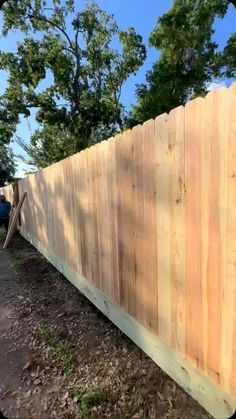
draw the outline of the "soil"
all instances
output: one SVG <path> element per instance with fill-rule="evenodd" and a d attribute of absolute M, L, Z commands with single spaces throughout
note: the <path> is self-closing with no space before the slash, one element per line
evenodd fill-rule
<path fill-rule="evenodd" d="M 16 234 L 8 251 L 0 252 L 0 410 L 8 419 L 23 418 L 61 418 L 65 419 L 94 418 L 118 418 L 123 419 L 164 418 L 198 419 L 211 417 L 116 327 L 108 320 L 74 287 L 28 243 Z M 0 246 L 2 247 L 3 234 L 1 231 Z"/>

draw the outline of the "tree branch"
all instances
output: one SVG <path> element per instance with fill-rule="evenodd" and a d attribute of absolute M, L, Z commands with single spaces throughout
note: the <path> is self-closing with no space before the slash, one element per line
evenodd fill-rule
<path fill-rule="evenodd" d="M 67 47 L 63 46 L 63 48 L 64 50 L 69 52 L 75 56 L 77 59 L 77 56 L 74 50 L 71 49 Z"/>
<path fill-rule="evenodd" d="M 47 23 L 53 27 L 58 29 L 65 37 L 67 40 L 71 50 L 72 50 L 74 55 L 76 55 L 72 42 L 69 36 L 65 30 L 60 26 L 54 22 L 53 22 L 49 19 L 44 16 L 37 15 L 31 14 L 30 14 L 27 16 L 31 19 L 37 19 L 43 21 Z"/>
<path fill-rule="evenodd" d="M 77 28 L 75 35 L 75 49 L 76 63 L 76 67 L 74 80 L 73 84 L 76 96 L 75 100 L 76 104 L 75 110 L 76 108 L 77 112 L 79 110 L 80 98 L 80 93 L 79 82 L 81 63 L 80 51 L 78 41 L 79 30 Z"/>
<path fill-rule="evenodd" d="M 25 103 L 25 106 L 31 108 L 39 108 L 46 109 L 52 112 L 56 112 L 62 107 L 66 107 L 70 106 L 70 105 L 66 103 L 64 104 L 55 104 L 55 106 L 48 104 L 47 104 L 43 102 L 37 101 L 37 103 L 33 102 L 29 102 Z"/>

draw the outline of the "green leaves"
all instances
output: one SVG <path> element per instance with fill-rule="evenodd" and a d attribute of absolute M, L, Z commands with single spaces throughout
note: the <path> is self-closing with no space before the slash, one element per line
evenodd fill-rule
<path fill-rule="evenodd" d="M 9 183 L 14 180 L 15 169 L 15 165 L 14 161 L 13 154 L 10 148 L 0 143 L 0 187 L 6 185 L 4 184 Z"/>
<path fill-rule="evenodd" d="M 13 134 L 21 114 L 28 116 L 33 108 L 37 108 L 36 120 L 41 126 L 32 137 L 28 151 L 35 164 L 39 167 L 44 167 L 114 133 L 123 127 L 124 109 L 120 101 L 121 89 L 128 77 L 138 69 L 145 59 L 146 53 L 141 37 L 131 28 L 126 31 L 120 31 L 112 16 L 103 11 L 93 2 L 89 2 L 80 13 L 75 13 L 73 0 L 63 1 L 55 0 L 51 3 L 41 0 L 27 1 L 10 0 L 4 10 L 4 33 L 16 28 L 22 30 L 26 35 L 24 42 L 18 45 L 17 54 L 1 53 L 1 67 L 9 72 L 8 86 L 1 100 L 3 113 L 9 115 L 13 123 L 8 131 L 8 140 Z M 115 36 L 120 40 L 121 48 L 115 50 L 112 45 Z M 3 120 L 2 124 L 5 128 L 8 124 Z"/>
<path fill-rule="evenodd" d="M 236 33 L 234 33 L 229 39 L 221 58 L 221 64 L 223 68 L 223 75 L 224 73 L 226 77 L 235 77 L 236 73 Z"/>
<path fill-rule="evenodd" d="M 205 95 L 207 90 L 207 83 L 225 76 L 230 77 L 236 75 L 235 60 L 235 49 L 236 41 L 235 36 L 231 37 L 226 48 L 221 54 L 218 50 L 218 45 L 212 41 L 213 27 L 216 17 L 223 18 L 227 11 L 230 2 L 226 0 L 175 0 L 171 9 L 159 19 L 156 26 L 150 36 L 150 45 L 160 51 L 160 57 L 146 77 L 147 84 L 138 86 L 137 91 L 138 105 L 133 108 L 133 123 L 142 122 L 164 112 L 168 112 L 173 108 L 184 103 L 192 97 L 199 95 Z"/>

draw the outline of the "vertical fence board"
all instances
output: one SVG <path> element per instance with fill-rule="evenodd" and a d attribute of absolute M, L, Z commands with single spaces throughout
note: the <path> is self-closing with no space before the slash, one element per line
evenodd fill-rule
<path fill-rule="evenodd" d="M 143 162 L 143 145 L 142 128 L 140 125 L 132 129 L 133 156 L 134 184 L 133 208 L 134 226 L 134 271 L 135 275 L 134 280 L 135 291 L 134 298 L 136 317 L 143 324 L 144 301 L 143 297 L 145 290 L 145 282 L 146 274 L 143 262 L 143 252 L 146 242 L 144 222 L 144 185 Z"/>
<path fill-rule="evenodd" d="M 225 112 L 226 101 L 225 100 L 225 90 L 221 89 L 208 95 L 205 103 L 208 110 L 211 109 L 211 113 L 206 112 L 205 114 L 212 122 L 210 132 L 211 155 L 210 174 L 210 192 L 208 196 L 209 204 L 209 229 L 208 252 L 207 277 L 208 328 L 208 335 L 207 366 L 209 376 L 220 383 L 221 379 L 220 374 L 221 338 L 222 320 L 223 286 L 223 276 L 226 272 L 225 252 L 226 248 L 225 236 L 226 226 L 227 178 L 226 172 L 227 158 L 227 135 L 228 129 L 227 116 Z M 224 144 L 221 140 L 226 133 Z M 215 330 L 215 324 L 219 327 Z"/>
<path fill-rule="evenodd" d="M 170 255 L 170 213 L 169 209 L 170 205 L 170 163 L 168 141 L 168 115 L 164 114 L 156 118 L 155 123 L 155 135 L 157 143 L 157 164 L 156 179 L 157 191 L 156 206 L 157 240 L 157 266 L 158 288 L 158 335 L 164 339 L 163 340 L 169 344 L 171 344 L 171 278 Z"/>
<path fill-rule="evenodd" d="M 226 350 L 224 354 L 226 366 L 223 368 L 221 373 L 224 378 L 226 372 L 226 378 L 230 377 L 230 386 L 231 394 L 236 395 L 236 219 L 235 215 L 236 201 L 236 120 L 235 116 L 236 98 L 236 83 L 234 83 L 229 90 L 229 105 L 228 110 L 229 126 L 228 149 L 228 158 L 227 177 L 228 189 L 227 212 L 227 228 L 226 232 L 227 236 L 227 273 L 224 282 L 225 286 L 224 291 L 225 317 L 224 321 L 225 323 L 223 336 L 226 343 Z"/>
<path fill-rule="evenodd" d="M 117 205 L 116 170 L 116 142 L 114 138 L 109 141 L 110 152 L 109 161 L 109 168 L 110 166 L 108 181 L 110 205 L 110 212 L 111 234 L 111 265 L 112 273 L 111 271 L 112 293 L 111 298 L 113 302 L 120 302 L 119 276 L 118 255 L 118 233 L 117 224 L 118 210 Z"/>
<path fill-rule="evenodd" d="M 123 306 L 130 314 L 134 315 L 135 310 L 134 287 L 135 276 L 134 245 L 135 240 L 134 233 L 134 172 L 133 149 L 134 147 L 132 133 L 130 130 L 124 132 L 122 140 L 123 171 L 123 184 L 122 182 L 124 213 L 123 215 L 125 223 L 123 233 L 123 276 L 124 280 L 122 284 L 123 288 L 123 292 L 124 302 Z"/>
<path fill-rule="evenodd" d="M 157 287 L 157 265 L 156 256 L 157 252 L 156 225 L 156 211 L 155 207 L 157 188 L 156 180 L 157 148 L 157 144 L 155 136 L 155 124 L 154 120 L 149 120 L 142 125 L 143 148 L 143 186 L 144 208 L 143 228 L 145 236 L 144 237 L 144 242 L 142 263 L 144 272 L 144 292 L 143 296 L 144 300 L 143 311 L 144 319 L 144 323 L 147 327 L 156 332 L 158 328 L 158 321 L 157 310 L 158 306 Z"/>
<path fill-rule="evenodd" d="M 186 249 L 185 242 L 185 198 L 186 194 L 185 185 L 185 153 L 184 149 L 185 143 L 185 110 L 182 106 L 170 112 L 168 122 L 168 156 L 170 160 L 169 172 L 170 176 L 170 241 L 171 292 L 171 344 L 177 351 L 184 355 L 186 351 L 185 344 L 185 336 L 186 320 L 185 316 L 186 302 L 185 259 L 185 253 Z"/>
<path fill-rule="evenodd" d="M 126 220 L 125 195 L 124 188 L 124 178 L 125 172 L 124 165 L 125 167 L 124 144 L 124 135 L 117 135 L 116 153 L 117 173 L 116 181 L 117 193 L 117 209 L 118 213 L 117 218 L 117 229 L 119 233 L 118 238 L 118 255 L 119 277 L 119 281 L 120 299 L 119 303 L 123 308 L 126 304 L 126 289 L 125 285 L 126 281 L 125 274 L 125 241 L 124 243 Z"/>
<path fill-rule="evenodd" d="M 186 341 L 186 347 L 187 357 L 194 361 L 196 365 L 202 364 L 203 359 L 202 348 L 202 293 L 201 270 L 201 243 L 202 239 L 201 232 L 201 186 L 204 178 L 201 165 L 201 149 L 202 143 L 198 133 L 198 127 L 203 116 L 202 107 L 203 102 L 201 98 L 188 103 L 185 110 L 185 159 L 186 181 L 186 241 L 191 244 L 186 246 Z"/>
<path fill-rule="evenodd" d="M 235 267 L 236 255 L 236 119 L 233 111 L 236 104 L 236 83 L 229 89 L 224 89 L 208 94 L 206 98 L 195 99 L 186 105 L 136 127 L 64 160 L 19 182 L 19 194 L 28 193 L 22 211 L 22 233 L 38 242 L 60 261 L 59 270 L 64 263 L 103 293 L 111 301 L 116 303 L 163 342 L 194 365 L 221 388 L 236 397 L 236 271 Z M 12 187 L 0 188 L 8 197 L 12 197 Z"/>

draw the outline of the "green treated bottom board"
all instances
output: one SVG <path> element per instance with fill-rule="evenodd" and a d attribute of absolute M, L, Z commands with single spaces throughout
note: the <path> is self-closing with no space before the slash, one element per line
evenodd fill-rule
<path fill-rule="evenodd" d="M 118 305 L 110 301 L 107 297 L 84 278 L 80 276 L 65 263 L 55 255 L 50 253 L 41 243 L 29 235 L 21 227 L 20 231 L 21 235 L 28 241 L 56 267 L 68 280 L 119 328 L 137 345 L 164 371 L 181 387 L 196 400 L 216 419 L 222 419 L 229 418 L 234 414 L 236 407 L 236 400 L 226 393 L 203 373 L 192 364 L 177 353 L 157 336 L 153 334 L 140 324 Z"/>

